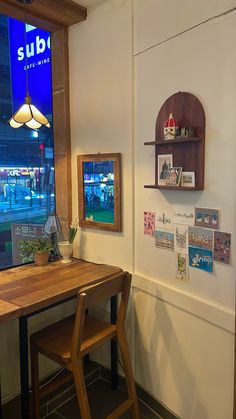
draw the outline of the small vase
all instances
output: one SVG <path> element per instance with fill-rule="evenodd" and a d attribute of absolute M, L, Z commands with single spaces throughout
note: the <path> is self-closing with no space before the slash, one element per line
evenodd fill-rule
<path fill-rule="evenodd" d="M 72 256 L 73 248 L 73 243 L 69 243 L 69 241 L 61 241 L 63 242 L 59 242 L 58 245 L 60 253 L 63 258 L 61 261 L 61 263 L 69 263 L 73 261 L 70 258 L 71 254 Z"/>
<path fill-rule="evenodd" d="M 45 252 L 39 252 L 34 254 L 34 259 L 35 265 L 42 266 L 42 265 L 46 265 L 48 262 L 49 256 L 49 252 L 47 251 Z"/>

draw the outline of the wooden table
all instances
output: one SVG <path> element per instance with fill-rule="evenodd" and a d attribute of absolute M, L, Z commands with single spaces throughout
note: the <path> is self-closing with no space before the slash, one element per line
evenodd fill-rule
<path fill-rule="evenodd" d="M 63 264 L 59 261 L 43 266 L 27 265 L 0 272 L 0 301 L 2 300 L 3 308 L 0 307 L 0 318 L 7 319 L 19 317 L 20 362 L 21 390 L 21 415 L 22 419 L 29 419 L 29 397 L 28 356 L 28 318 L 39 313 L 76 297 L 78 292 L 82 287 L 91 285 L 100 282 L 121 271 L 120 268 L 108 265 L 97 264 L 81 260 L 73 259 L 72 263 L 68 264 Z M 111 349 L 111 357 L 112 363 L 111 368 L 113 372 L 113 385 L 116 386 L 117 381 L 116 346 L 113 342 Z M 111 303 L 111 320 L 113 323 L 116 319 L 116 298 L 112 298 Z"/>
<path fill-rule="evenodd" d="M 4 323 L 10 320 L 15 319 L 20 317 L 22 313 L 22 309 L 19 307 L 1 299 L 0 300 L 0 324 Z"/>

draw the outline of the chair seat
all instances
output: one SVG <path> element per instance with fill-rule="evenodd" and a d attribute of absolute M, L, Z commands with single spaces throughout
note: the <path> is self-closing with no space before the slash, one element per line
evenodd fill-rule
<path fill-rule="evenodd" d="M 75 316 L 70 316 L 47 327 L 31 335 L 31 343 L 38 348 L 38 351 L 54 360 L 60 364 L 67 364 L 71 362 L 71 344 L 75 320 Z M 106 340 L 110 339 L 116 335 L 116 326 L 86 314 L 84 325 L 84 331 L 80 354 L 83 356 L 90 351 L 96 348 L 97 345 Z"/>

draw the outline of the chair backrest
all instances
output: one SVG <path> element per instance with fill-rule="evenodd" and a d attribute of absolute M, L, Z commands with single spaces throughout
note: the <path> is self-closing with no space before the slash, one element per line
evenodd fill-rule
<path fill-rule="evenodd" d="M 125 322 L 130 290 L 131 282 L 132 277 L 130 273 L 121 271 L 120 273 L 111 276 L 101 282 L 95 284 L 91 286 L 83 288 L 79 291 L 77 299 L 77 305 L 74 329 L 72 343 L 72 347 L 76 348 L 75 351 L 79 351 L 82 339 L 83 328 L 86 309 L 95 305 L 112 297 L 121 293 L 121 297 L 117 317 L 117 327 L 123 326 Z"/>

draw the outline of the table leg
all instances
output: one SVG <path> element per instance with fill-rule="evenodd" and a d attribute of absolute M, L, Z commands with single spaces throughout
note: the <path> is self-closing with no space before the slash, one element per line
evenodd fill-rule
<path fill-rule="evenodd" d="M 111 386 L 113 390 L 117 389 L 118 383 L 117 359 L 117 341 L 115 340 L 111 340 Z M 115 324 L 117 319 L 117 296 L 112 296 L 110 302 L 110 313 L 111 323 Z"/>
<path fill-rule="evenodd" d="M 29 376 L 28 353 L 28 326 L 27 317 L 21 317 L 19 320 L 19 333 L 20 355 L 20 371 L 21 393 L 21 419 L 29 419 L 30 415 L 29 414 Z"/>
<path fill-rule="evenodd" d="M 0 383 L 0 419 L 2 419 L 2 407 L 1 394 L 1 381 Z"/>

